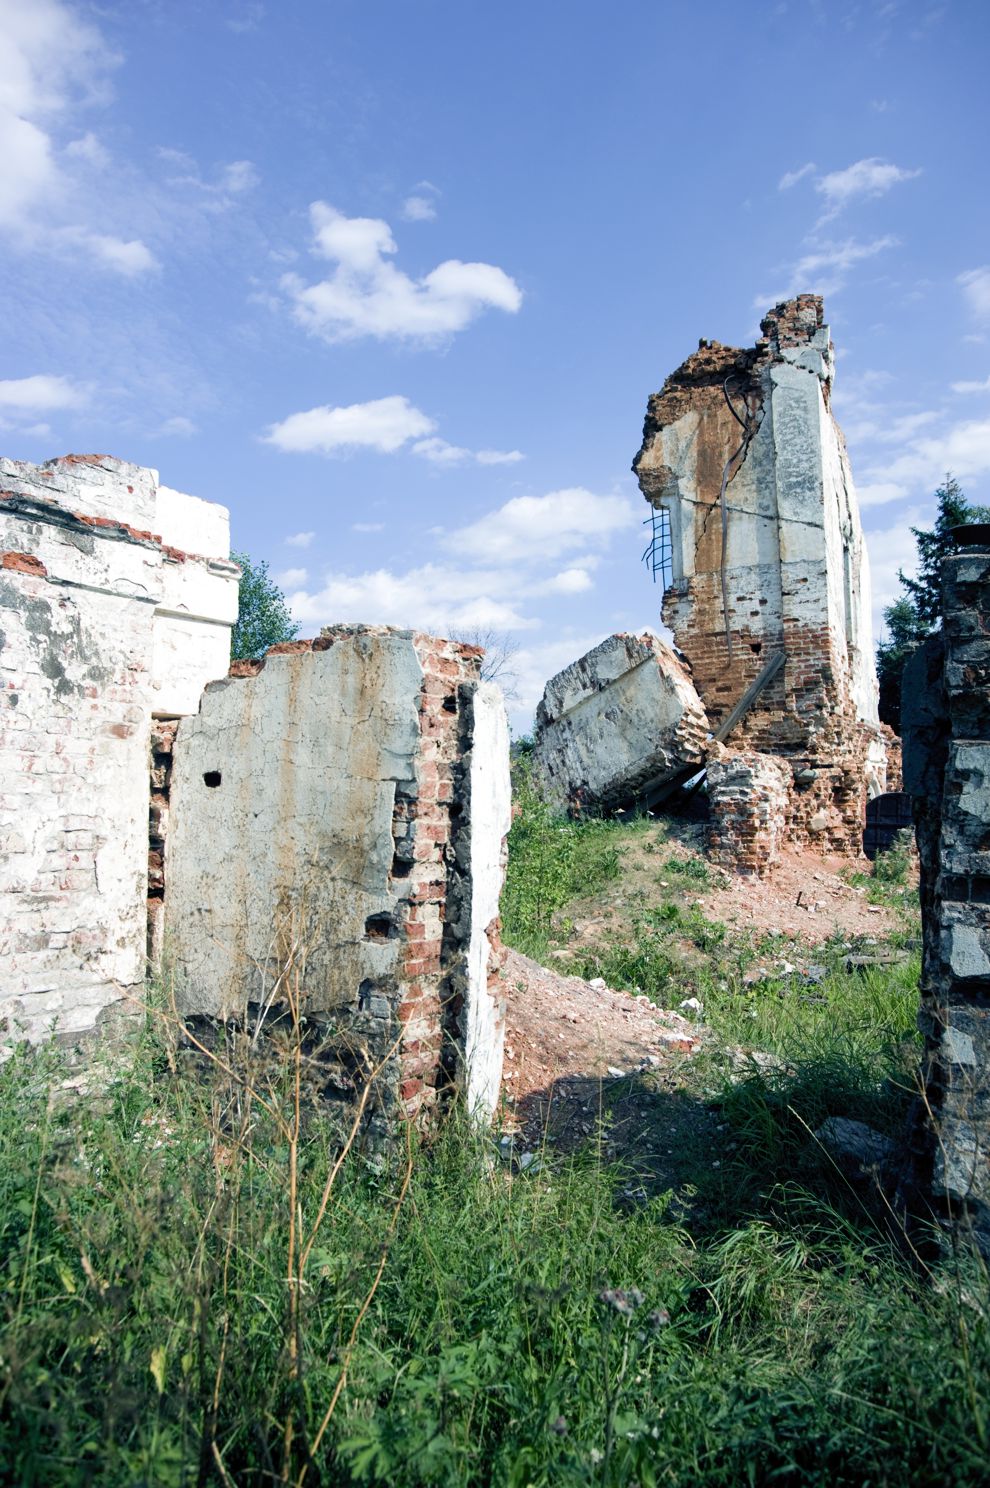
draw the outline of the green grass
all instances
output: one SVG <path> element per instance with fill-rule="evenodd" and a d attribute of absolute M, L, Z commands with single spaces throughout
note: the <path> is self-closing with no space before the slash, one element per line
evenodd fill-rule
<path fill-rule="evenodd" d="M 232 1045 L 229 1067 L 177 1067 L 154 1012 L 132 1061 L 101 1096 L 70 1104 L 56 1096 L 65 1073 L 56 1050 L 21 1051 L 0 1072 L 0 1481 L 36 1487 L 298 1484 L 546 1488 L 928 1485 L 990 1483 L 990 1288 L 985 1269 L 958 1255 L 927 1269 L 902 1244 L 881 1197 L 850 1187 L 812 1135 L 826 1114 L 848 1115 L 894 1133 L 903 1127 L 916 1057 L 917 963 L 846 975 L 838 943 L 814 953 L 826 970 L 818 983 L 779 974 L 782 938 L 734 939 L 695 910 L 668 905 L 640 912 L 630 944 L 607 952 L 614 985 L 642 985 L 669 1004 L 672 987 L 702 997 L 714 1050 L 686 1065 L 679 1088 L 642 1081 L 643 1111 L 686 1132 L 676 1192 L 626 1202 L 636 1154 L 608 1163 L 608 1106 L 597 1140 L 566 1161 L 548 1151 L 537 1170 L 513 1177 L 486 1136 L 456 1118 L 434 1142 L 377 1159 L 354 1146 L 327 1187 L 339 1153 L 338 1127 L 295 1110 L 291 1038 L 280 1074 L 241 1064 Z M 570 897 L 617 876 L 625 826 L 561 823 L 529 804 L 515 825 L 505 914 L 510 936 L 536 950 Z M 756 1047 L 780 1059 L 771 1070 L 732 1067 L 725 1045 Z"/>
<path fill-rule="evenodd" d="M 545 959 L 550 942 L 553 916 L 577 894 L 592 894 L 620 876 L 620 843 L 637 824 L 592 818 L 573 823 L 555 815 L 530 789 L 525 759 L 516 764 L 516 792 L 517 812 L 510 831 L 508 869 L 502 901 L 503 935 L 508 944 L 538 960 Z"/>
<path fill-rule="evenodd" d="M 0 1456 L 6 1481 L 27 1485 L 239 1483 L 308 1482 L 430 1485 L 819 1484 L 985 1483 L 990 1342 L 985 1311 L 967 1301 L 951 1269 L 937 1285 L 908 1268 L 876 1219 L 794 1182 L 787 1110 L 770 1102 L 753 1126 L 746 1158 L 765 1186 L 725 1196 L 718 1222 L 693 1239 L 674 1219 L 666 1196 L 631 1211 L 613 1203 L 623 1175 L 590 1153 L 514 1180 L 491 1156 L 489 1142 L 457 1123 L 434 1145 L 376 1170 L 354 1153 L 343 1167 L 305 1273 L 294 1329 L 289 1330 L 287 1150 L 277 1125 L 230 1080 L 175 1078 L 151 1041 L 97 1110 L 52 1110 L 55 1057 L 22 1054 L 0 1073 L 0 1223 L 5 1261 L 0 1349 Z M 334 1149 L 315 1121 L 301 1138 L 298 1205 L 303 1228 L 311 1224 Z M 318 1449 L 308 1455 L 346 1363 L 347 1379 Z"/>

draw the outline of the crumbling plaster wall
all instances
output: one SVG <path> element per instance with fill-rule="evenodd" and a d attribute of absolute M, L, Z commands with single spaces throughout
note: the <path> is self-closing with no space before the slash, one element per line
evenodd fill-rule
<path fill-rule="evenodd" d="M 316 640 L 274 648 L 262 663 L 235 664 L 232 677 L 207 688 L 197 715 L 180 723 L 174 745 L 165 858 L 165 955 L 182 1015 L 256 1026 L 271 995 L 282 1006 L 277 978 L 293 945 L 303 1011 L 319 1039 L 326 1099 L 347 1106 L 380 1065 L 371 1107 L 371 1130 L 384 1138 L 393 1110 L 424 1119 L 446 1085 L 460 1083 L 475 1106 L 492 1114 L 501 1076 L 503 1021 L 499 989 L 498 903 L 510 815 L 507 724 L 498 690 L 479 681 L 479 649 L 388 628 L 355 626 L 327 630 Z"/>
<path fill-rule="evenodd" d="M 38 466 L 0 459 L 0 841 L 0 954 L 3 958 L 0 1012 L 6 1031 L 0 1049 L 17 1037 L 41 1038 L 53 1031 L 71 1041 L 97 1028 L 144 981 L 148 852 L 148 750 L 152 714 L 190 711 L 206 681 L 227 671 L 230 628 L 236 615 L 238 569 L 228 561 L 227 517 L 223 509 L 160 487 L 154 471 L 102 456 L 69 456 Z M 178 547 L 176 538 L 197 544 L 192 553 Z"/>
<path fill-rule="evenodd" d="M 820 297 L 805 295 L 777 306 L 762 321 L 763 339 L 747 351 L 705 341 L 649 401 L 643 444 L 633 464 L 646 499 L 669 515 L 674 577 L 663 598 L 663 619 L 671 628 L 714 727 L 722 721 L 774 655 L 784 653 L 787 662 L 738 726 L 732 744 L 785 758 L 793 768 L 796 787 L 789 797 L 786 827 L 791 838 L 810 838 L 835 851 L 859 854 L 866 795 L 884 789 L 886 738 L 879 722 L 871 627 L 869 566 L 844 439 L 831 413 L 833 353 Z"/>

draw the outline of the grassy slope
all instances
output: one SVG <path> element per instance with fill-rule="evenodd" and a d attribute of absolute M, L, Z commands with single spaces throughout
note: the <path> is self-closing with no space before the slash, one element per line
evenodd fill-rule
<path fill-rule="evenodd" d="M 811 990 L 769 976 L 747 987 L 743 973 L 762 952 L 702 924 L 675 922 L 641 906 L 610 971 L 659 993 L 669 986 L 670 961 L 705 967 L 706 1017 L 727 1038 L 779 1052 L 793 1071 L 732 1081 L 717 1055 L 686 1071 L 682 1099 L 717 1108 L 725 1150 L 694 1155 L 695 1208 L 678 1195 L 617 1207 L 624 1174 L 603 1162 L 604 1139 L 570 1162 L 545 1161 L 536 1175 L 510 1178 L 479 1135 L 455 1126 L 430 1148 L 377 1170 L 352 1153 L 335 1180 L 322 1224 L 316 1217 L 334 1149 L 317 1124 L 295 1131 L 290 1040 L 284 1082 L 256 1098 L 221 1069 L 201 1085 L 172 1073 L 153 1019 L 136 1064 L 84 1120 L 51 1104 L 57 1056 L 23 1054 L 0 1072 L 0 1476 L 16 1484 L 371 1483 L 453 1485 L 986 1483 L 989 1354 L 987 1277 L 960 1260 L 929 1274 L 907 1265 L 875 1205 L 843 1182 L 809 1134 L 823 1114 L 838 1111 L 896 1129 L 908 1100 L 917 967 L 849 979 L 827 949 L 828 977 Z M 564 826 L 527 808 L 517 823 L 505 914 L 509 935 L 529 951 L 546 951 L 568 898 L 620 873 L 623 835 L 641 827 Z M 346 1380 L 311 1464 L 308 1455 L 346 1366 Z M 296 1205 L 287 1181 L 295 1152 Z"/>

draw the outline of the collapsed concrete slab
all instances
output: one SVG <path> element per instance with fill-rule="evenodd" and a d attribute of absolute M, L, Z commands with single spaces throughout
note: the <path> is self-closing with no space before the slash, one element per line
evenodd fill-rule
<path fill-rule="evenodd" d="M 503 1013 L 497 978 L 500 954 L 498 911 L 510 817 L 507 726 L 500 692 L 479 678 L 480 649 L 385 627 L 348 626 L 327 630 L 316 640 L 275 647 L 262 662 L 235 664 L 231 678 L 207 687 L 198 714 L 180 723 L 173 746 L 165 855 L 165 962 L 181 1016 L 254 1028 L 285 1005 L 284 969 L 291 960 L 297 995 L 321 1065 L 322 1095 L 337 1110 L 347 1110 L 376 1070 L 369 1135 L 384 1139 L 394 1114 L 427 1118 L 444 1089 L 462 1088 L 475 1110 L 491 1115 L 497 1102 L 502 1065 Z"/>
<path fill-rule="evenodd" d="M 664 784 L 682 775 L 686 767 L 701 768 L 709 724 L 686 667 L 662 640 L 648 633 L 638 636 L 617 633 L 549 680 L 538 708 L 532 758 L 532 783 L 541 797 L 560 811 L 618 808 L 637 801 L 648 805 Z"/>
<path fill-rule="evenodd" d="M 112 1022 L 144 984 L 148 879 L 148 745 L 153 715 L 194 711 L 204 684 L 227 671 L 240 571 L 230 560 L 227 510 L 161 486 L 155 471 L 104 456 L 67 456 L 38 466 L 0 459 L 0 841 L 0 955 L 3 959 L 0 1055 L 19 1038 L 42 1039 L 54 1032 L 70 1043 Z"/>
<path fill-rule="evenodd" d="M 903 678 L 902 709 L 905 790 L 913 796 L 920 863 L 923 948 L 921 1027 L 926 1039 L 918 1184 L 944 1218 L 970 1232 L 986 1258 L 990 1257 L 990 619 L 990 546 L 963 548 L 942 566 L 942 630 L 908 659 Z"/>
<path fill-rule="evenodd" d="M 753 348 L 740 349 L 705 340 L 649 401 L 643 441 L 633 464 L 641 489 L 656 514 L 658 550 L 670 567 L 661 609 L 715 731 L 775 656 L 784 662 L 734 730 L 733 745 L 785 759 L 794 777 L 785 816 L 785 837 L 854 856 L 860 853 L 866 797 L 884 791 L 889 733 L 878 722 L 868 559 L 845 442 L 831 411 L 834 354 L 820 296 L 804 295 L 776 306 L 761 322 L 763 337 Z"/>

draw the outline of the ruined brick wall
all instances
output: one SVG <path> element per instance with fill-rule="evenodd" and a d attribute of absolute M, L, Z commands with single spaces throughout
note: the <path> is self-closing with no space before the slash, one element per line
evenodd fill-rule
<path fill-rule="evenodd" d="M 884 789 L 885 745 L 877 714 L 877 690 L 871 628 L 869 566 L 844 439 L 830 412 L 833 354 L 820 297 L 806 295 L 777 306 L 762 321 L 763 339 L 744 351 L 705 341 L 649 401 L 643 444 L 633 464 L 646 499 L 669 514 L 673 553 L 673 581 L 664 595 L 663 616 L 691 667 L 692 679 L 716 728 L 775 654 L 785 654 L 786 663 L 733 733 L 733 744 L 785 758 L 803 781 L 787 823 L 790 836 L 815 839 L 834 851 L 859 853 L 866 794 Z"/>
<path fill-rule="evenodd" d="M 927 1043 L 924 1075 L 926 1120 L 922 1124 L 919 1187 L 931 1197 L 941 1215 L 970 1231 L 986 1257 L 990 1259 L 990 550 L 966 549 L 946 559 L 942 568 L 943 629 L 910 658 L 904 672 L 902 708 L 905 788 L 914 797 L 921 879 L 923 954 L 921 1025 Z"/>
<path fill-rule="evenodd" d="M 782 762 L 760 752 L 728 749 L 713 742 L 708 759 L 708 784 L 711 812 L 709 844 L 713 860 L 737 871 L 758 876 L 768 876 L 779 861 L 786 830 L 791 773 Z"/>
<path fill-rule="evenodd" d="M 426 1120 L 444 1086 L 462 1085 L 476 1107 L 494 1109 L 501 1068 L 502 1022 L 498 989 L 498 902 L 509 822 L 508 737 L 500 695 L 480 680 L 478 649 L 386 627 L 346 626 L 324 631 L 317 640 L 274 648 L 262 662 L 235 664 L 232 677 L 207 689 L 198 715 L 179 724 L 174 750 L 165 863 L 165 956 L 180 1011 L 188 1018 L 256 1025 L 279 974 L 287 936 L 303 950 L 300 992 L 323 1067 L 323 1096 L 343 1112 L 380 1065 L 369 1116 L 371 1138 L 384 1139 L 395 1111 Z"/>
<path fill-rule="evenodd" d="M 68 457 L 39 466 L 0 460 L 0 944 L 4 970 L 0 991 L 1 1049 L 22 1037 L 40 1039 L 53 1031 L 70 1042 L 103 1025 L 144 982 L 148 869 L 148 753 L 152 714 L 194 708 L 204 681 L 225 669 L 236 602 L 238 569 L 227 561 L 225 512 L 159 486 L 156 472 L 103 456 Z M 199 533 L 213 549 L 189 556 L 169 539 Z"/>

